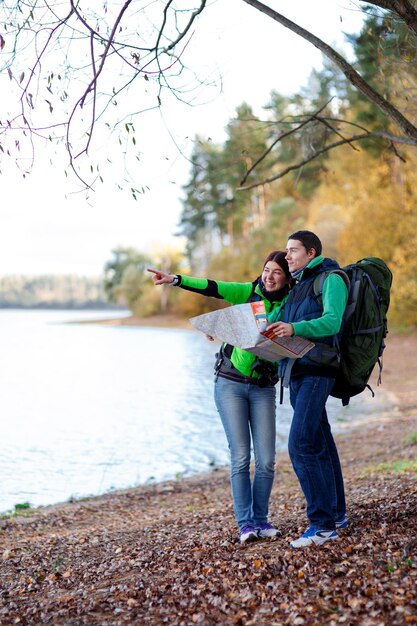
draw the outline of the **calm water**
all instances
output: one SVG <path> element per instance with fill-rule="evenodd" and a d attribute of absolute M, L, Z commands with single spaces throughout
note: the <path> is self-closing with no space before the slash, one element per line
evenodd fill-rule
<path fill-rule="evenodd" d="M 65 324 L 69 321 L 120 316 L 120 312 L 28 311 L 0 310 L 1 380 L 0 469 L 0 513 L 12 509 L 16 503 L 30 502 L 32 506 L 45 505 L 85 496 L 207 470 L 212 466 L 228 464 L 228 453 L 223 432 L 213 400 L 212 371 L 216 346 L 199 333 L 185 330 L 103 326 L 91 324 Z M 362 394 L 346 411 L 336 400 L 329 404 L 335 431 L 352 417 L 369 416 L 370 412 L 377 413 L 388 399 L 379 391 L 376 400 Z M 291 415 L 287 401 L 278 411 L 277 448 L 285 446 Z"/>

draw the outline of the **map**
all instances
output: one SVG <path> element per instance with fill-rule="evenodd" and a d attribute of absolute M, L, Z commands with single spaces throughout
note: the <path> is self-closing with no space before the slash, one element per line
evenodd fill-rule
<path fill-rule="evenodd" d="M 273 362 L 285 358 L 301 358 L 316 344 L 302 337 L 278 337 L 273 330 L 265 330 L 268 324 L 263 301 L 259 301 L 233 306 L 197 316 L 190 319 L 191 324 L 198 330 L 218 340 L 246 350 L 260 357 Z"/>

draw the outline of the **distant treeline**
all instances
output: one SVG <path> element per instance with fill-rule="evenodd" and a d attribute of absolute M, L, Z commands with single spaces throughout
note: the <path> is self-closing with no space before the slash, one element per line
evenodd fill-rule
<path fill-rule="evenodd" d="M 73 275 L 48 275 L 34 276 L 12 275 L 10 276 L 0 276 L 0 308 L 59 308 L 94 309 L 119 308 L 113 303 L 109 303 L 103 285 L 103 279 L 99 277 L 85 277 Z"/>

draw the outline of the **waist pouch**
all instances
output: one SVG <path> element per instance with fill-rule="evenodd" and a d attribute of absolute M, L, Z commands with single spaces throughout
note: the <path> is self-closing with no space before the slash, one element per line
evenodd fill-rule
<path fill-rule="evenodd" d="M 276 369 L 271 364 L 261 361 L 256 360 L 251 368 L 258 373 L 258 378 L 245 376 L 235 368 L 229 358 L 221 352 L 217 356 L 215 367 L 215 379 L 216 381 L 218 376 L 237 382 L 256 385 L 260 387 L 274 386 L 278 381 L 278 377 Z"/>
<path fill-rule="evenodd" d="M 216 377 L 221 377 L 229 379 L 238 382 L 248 384 L 253 384 L 258 385 L 258 379 L 251 377 L 247 377 L 242 374 L 240 374 L 238 370 L 232 371 L 226 371 L 222 367 L 216 372 Z"/>

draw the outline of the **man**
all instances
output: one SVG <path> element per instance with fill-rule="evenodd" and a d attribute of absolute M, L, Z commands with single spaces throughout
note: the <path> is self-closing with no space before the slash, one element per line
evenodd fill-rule
<path fill-rule="evenodd" d="M 340 329 L 347 300 L 348 290 L 342 273 L 333 273 L 340 266 L 334 261 L 321 256 L 322 246 L 319 238 L 313 232 L 301 230 L 292 234 L 287 242 L 286 257 L 292 277 L 297 281 L 279 315 L 280 321 L 272 325 L 281 337 L 302 336 L 312 340 L 316 346 L 301 359 L 286 359 L 280 362 L 280 374 L 284 381 L 284 386 L 289 386 L 291 404 L 294 412 L 289 437 L 289 455 L 307 502 L 307 514 L 310 524 L 304 534 L 290 543 L 293 548 L 305 547 L 314 544 L 321 545 L 328 541 L 339 539 L 336 528 L 345 528 L 347 524 L 343 478 L 337 450 L 327 418 L 326 403 L 333 386 L 338 364 L 338 356 L 334 340 Z M 316 295 L 314 282 L 321 272 L 326 272 L 321 298 Z"/>

